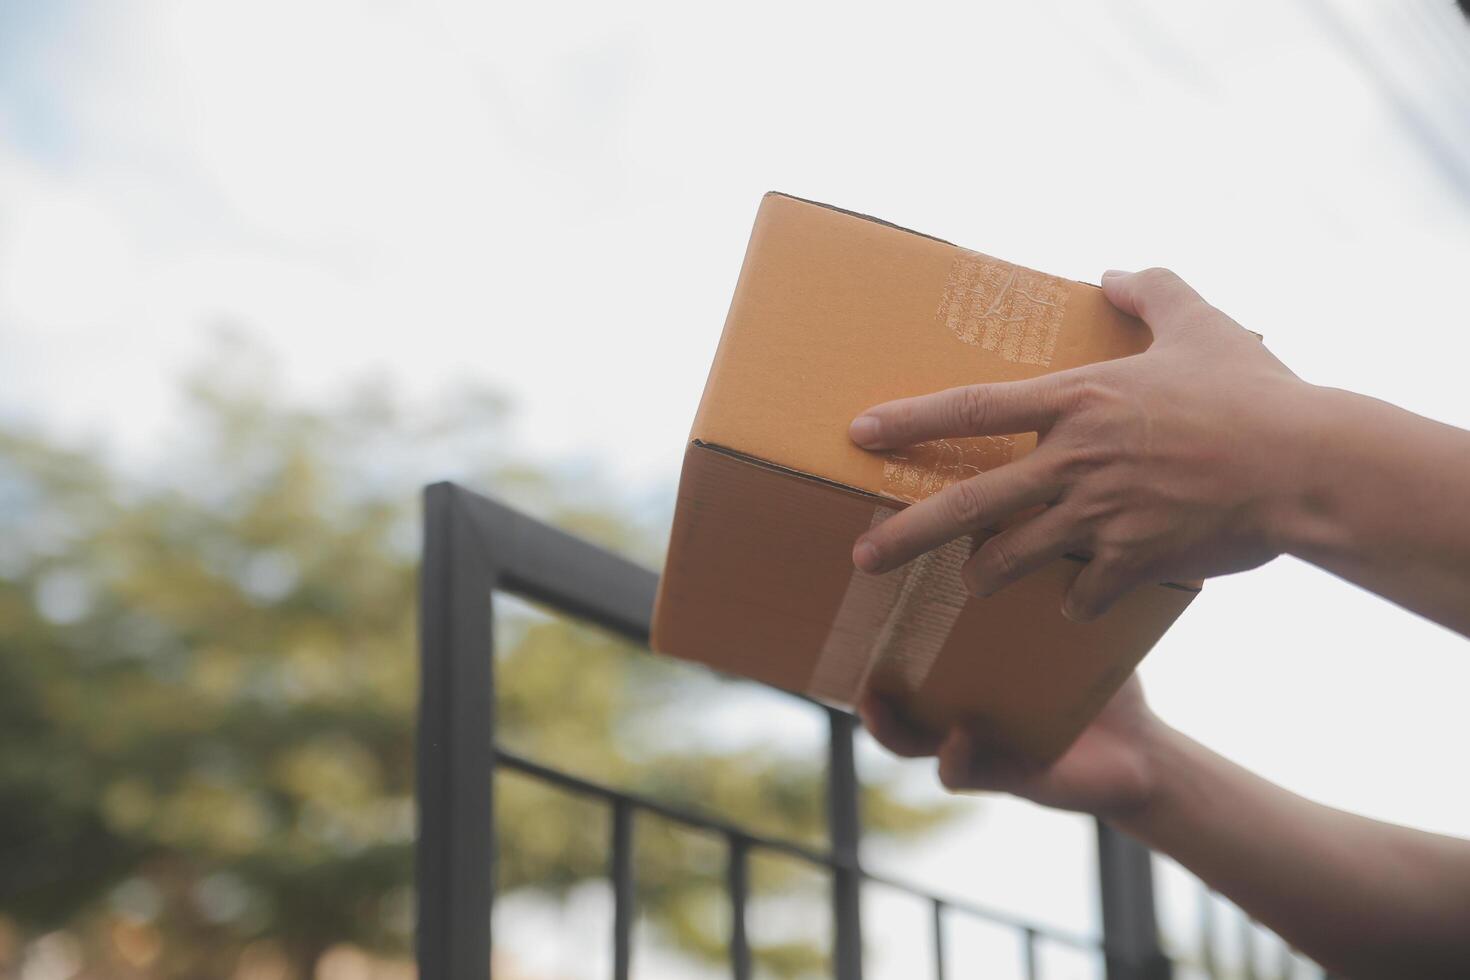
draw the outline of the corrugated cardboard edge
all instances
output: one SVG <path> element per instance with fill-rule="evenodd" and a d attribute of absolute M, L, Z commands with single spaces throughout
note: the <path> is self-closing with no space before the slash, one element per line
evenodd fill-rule
<path fill-rule="evenodd" d="M 970 249 L 938 236 L 915 230 L 875 216 L 802 197 L 785 192 L 771 190 L 764 194 L 762 200 L 773 197 L 783 198 L 849 216 L 967 252 L 1004 262 L 1030 272 L 1056 279 L 1066 279 L 1027 266 L 1023 266 L 993 257 L 988 254 Z M 1066 280 L 1082 285 L 1100 289 L 1099 284 L 1080 280 Z"/>
<path fill-rule="evenodd" d="M 941 237 L 918 231 L 875 216 L 802 197 L 786 192 L 772 190 L 763 194 L 763 199 L 771 197 L 780 197 L 843 214 L 909 234 L 966 251 L 973 251 Z M 1099 284 L 1080 280 L 1068 280 L 1078 284 L 1100 289 Z M 1264 341 L 1264 335 L 1248 328 L 1244 328 L 1259 340 Z M 1030 272 L 1041 272 L 1026 266 L 1017 266 Z M 1054 278 L 1065 278 L 1046 273 L 1039 273 Z M 983 255 L 987 253 L 975 253 Z"/>
<path fill-rule="evenodd" d="M 763 199 L 773 197 L 783 198 L 833 211 L 946 245 L 958 248 L 954 243 L 942 238 L 902 226 L 887 220 L 863 213 L 847 209 L 784 192 L 772 190 L 763 195 Z"/>
<path fill-rule="evenodd" d="M 790 467 L 768 461 L 728 447 L 694 439 L 690 445 L 725 455 L 740 461 L 780 473 L 792 478 L 818 483 L 849 494 L 868 499 L 896 510 L 901 510 L 909 506 L 909 502 L 879 494 Z M 1202 591 L 1202 583 L 1181 583 L 1166 582 L 1154 584 L 1158 587 L 1196 593 Z M 1062 556 L 1069 560 L 1084 564 L 1090 560 L 1084 556 L 1068 553 Z M 994 528 L 982 528 L 979 532 L 991 535 L 999 532 Z"/>

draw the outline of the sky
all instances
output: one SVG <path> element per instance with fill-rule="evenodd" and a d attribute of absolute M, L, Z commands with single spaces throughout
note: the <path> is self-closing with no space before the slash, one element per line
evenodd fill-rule
<path fill-rule="evenodd" d="M 1462 296 L 1470 259 L 1470 32 L 1446 0 L 1253 0 L 1232 4 L 1154 0 L 910 5 L 486 4 L 455 0 L 278 0 L 226 3 L 0 3 L 0 416 L 94 443 L 126 466 L 163 462 L 178 426 L 175 378 L 205 351 L 214 326 L 237 324 L 274 349 L 292 395 L 327 403 L 369 372 L 422 399 L 468 379 L 504 391 L 514 406 L 513 445 L 546 466 L 590 469 L 628 499 L 668 500 L 760 194 L 774 188 L 891 220 L 1024 265 L 1092 282 L 1103 269 L 1170 265 L 1310 381 L 1365 392 L 1453 424 L 1470 427 L 1464 373 L 1470 342 Z M 1300 563 L 1284 558 L 1254 573 L 1214 581 L 1144 664 L 1143 680 L 1159 713 L 1187 733 L 1297 792 L 1374 817 L 1470 837 L 1463 753 L 1470 740 L 1470 648 L 1464 640 Z M 1098 928 L 1090 882 L 1076 872 L 1092 847 L 1086 822 L 1011 803 L 985 803 L 959 830 L 896 860 L 917 877 L 1084 932 Z"/>

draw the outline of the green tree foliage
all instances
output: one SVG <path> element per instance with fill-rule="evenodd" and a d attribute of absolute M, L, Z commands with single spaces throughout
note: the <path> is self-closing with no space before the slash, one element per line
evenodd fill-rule
<path fill-rule="evenodd" d="M 417 695 L 414 620 L 418 484 L 448 473 L 612 546 L 647 557 L 657 539 L 583 488 L 580 474 L 547 474 L 519 465 L 504 452 L 505 410 L 495 399 L 472 393 L 449 398 L 434 411 L 404 412 L 381 384 L 365 384 L 331 411 L 282 402 L 268 357 L 230 340 L 186 384 L 176 441 L 142 474 L 14 428 L 0 432 L 0 912 L 24 936 L 66 927 L 95 964 L 131 962 L 136 974 L 172 978 L 231 975 L 243 950 L 267 940 L 297 976 L 309 977 L 323 951 L 340 941 L 392 955 L 411 948 L 412 727 Z M 500 736 L 520 751 L 601 780 L 727 815 L 773 833 L 822 843 L 821 758 L 773 745 L 706 749 L 686 736 L 732 685 L 661 661 L 587 627 L 521 608 L 499 615 Z M 606 871 L 606 822 L 582 802 L 509 774 L 498 781 L 502 894 L 533 889 L 552 897 Z M 724 955 L 722 852 L 710 842 L 652 819 L 638 822 L 639 906 L 665 941 L 697 957 Z M 864 803 L 870 830 L 910 835 L 945 815 L 907 807 L 882 787 L 870 787 Z M 757 955 L 774 974 L 793 977 L 822 964 L 823 952 L 806 942 L 762 945 Z M 807 879 L 779 862 L 755 864 L 758 893 L 800 889 Z"/>

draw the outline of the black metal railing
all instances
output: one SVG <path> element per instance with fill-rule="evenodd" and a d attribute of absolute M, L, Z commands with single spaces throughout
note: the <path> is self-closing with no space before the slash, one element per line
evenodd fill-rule
<path fill-rule="evenodd" d="M 863 955 L 860 892 L 865 881 L 889 886 L 928 903 L 932 913 L 932 976 L 946 978 L 945 923 L 950 915 L 970 916 L 1013 929 L 1023 944 L 1025 977 L 1039 978 L 1037 944 L 1046 940 L 1104 957 L 1108 980 L 1161 980 L 1171 975 L 1171 964 L 1161 949 L 1155 915 L 1150 854 L 1144 847 L 1099 823 L 1097 827 L 1103 939 L 1075 935 L 868 871 L 862 866 L 853 717 L 823 705 L 828 721 L 827 796 L 828 849 L 762 834 L 722 819 L 575 776 L 500 748 L 495 742 L 492 593 L 510 593 L 585 620 L 646 645 L 657 577 L 647 569 L 453 484 L 439 483 L 425 492 L 425 543 L 420 587 L 421 687 L 417 752 L 417 955 L 421 980 L 489 976 L 495 847 L 493 775 L 497 768 L 512 770 L 560 789 L 601 801 L 608 807 L 609 875 L 613 897 L 613 976 L 617 980 L 629 977 L 634 906 L 634 822 L 642 812 L 718 835 L 725 842 L 731 914 L 729 960 L 735 980 L 750 978 L 752 964 L 745 919 L 749 896 L 748 862 L 753 850 L 792 857 L 830 874 L 834 973 L 837 980 L 861 980 Z"/>

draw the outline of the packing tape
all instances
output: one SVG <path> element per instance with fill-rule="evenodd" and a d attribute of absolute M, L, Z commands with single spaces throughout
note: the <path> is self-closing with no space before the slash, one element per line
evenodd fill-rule
<path fill-rule="evenodd" d="M 968 250 L 960 250 L 951 264 L 937 317 L 960 341 L 987 350 L 1010 362 L 1050 366 L 1063 320 L 1069 289 L 1067 281 Z"/>
<path fill-rule="evenodd" d="M 967 536 L 944 545 L 883 576 L 854 571 L 806 687 L 807 694 L 841 707 L 852 707 L 874 675 L 880 675 L 884 688 L 913 693 L 924 683 L 969 597 L 960 578 L 961 567 L 974 550 Z M 961 342 L 987 350 L 1007 361 L 1048 367 L 1052 362 L 1069 292 L 1067 281 L 968 250 L 959 250 L 950 267 L 936 318 Z M 1016 436 L 934 441 L 889 455 L 884 464 L 884 486 L 889 494 L 913 503 L 951 484 L 1010 461 L 1016 452 Z M 875 510 L 870 528 L 897 512 L 882 505 Z"/>
<path fill-rule="evenodd" d="M 1014 458 L 1017 436 L 983 436 L 954 440 L 935 440 L 888 453 L 883 464 L 884 491 L 886 495 L 912 503 L 922 500 L 953 484 L 1009 462 Z"/>
<path fill-rule="evenodd" d="M 961 538 L 923 555 L 900 568 L 878 576 L 854 570 L 805 690 L 811 696 L 848 709 L 855 704 L 872 674 L 881 674 L 886 685 L 894 685 L 909 693 L 917 690 L 927 677 L 969 597 L 960 578 L 960 569 L 972 552 L 969 538 Z M 882 505 L 876 509 L 870 527 L 876 526 L 897 512 Z"/>

